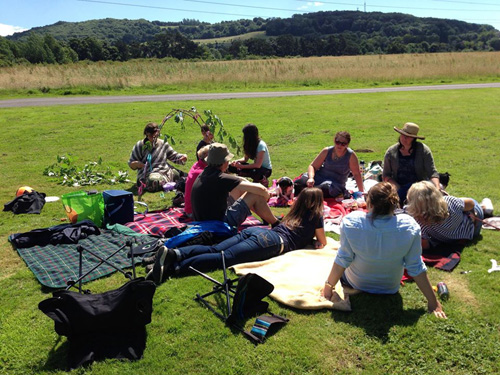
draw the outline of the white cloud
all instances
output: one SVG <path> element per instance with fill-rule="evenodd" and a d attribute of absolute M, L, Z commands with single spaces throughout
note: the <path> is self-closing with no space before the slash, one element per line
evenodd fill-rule
<path fill-rule="evenodd" d="M 25 31 L 28 29 L 19 26 L 15 26 L 2 24 L 0 22 L 0 36 L 8 36 L 13 34 L 16 32 L 20 32 Z"/>
<path fill-rule="evenodd" d="M 320 2 L 307 2 L 306 5 L 303 5 L 297 8 L 297 10 L 305 10 L 311 7 L 319 7 L 324 5 L 324 3 Z"/>

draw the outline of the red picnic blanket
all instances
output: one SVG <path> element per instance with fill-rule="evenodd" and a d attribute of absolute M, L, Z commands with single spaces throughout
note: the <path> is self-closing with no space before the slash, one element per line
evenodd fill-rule
<path fill-rule="evenodd" d="M 134 217 L 134 221 L 124 224 L 128 227 L 138 233 L 165 237 L 164 236 L 171 228 L 184 228 L 193 220 L 186 216 L 182 208 L 172 208 L 165 211 L 152 212 L 145 214 L 136 214 Z M 262 225 L 262 222 L 252 216 L 248 216 L 244 223 L 237 229 L 241 230 L 247 227 L 259 225 Z"/>

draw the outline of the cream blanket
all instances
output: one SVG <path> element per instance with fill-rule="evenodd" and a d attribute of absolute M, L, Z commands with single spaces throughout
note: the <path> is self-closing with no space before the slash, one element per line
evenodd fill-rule
<path fill-rule="evenodd" d="M 231 267 L 238 275 L 244 275 L 248 273 L 254 273 L 264 278 L 275 286 L 274 290 L 270 296 L 277 301 L 294 308 L 311 310 L 326 308 L 347 311 L 351 311 L 348 295 L 344 291 L 341 285 L 337 283 L 335 290 L 342 299 L 337 302 L 332 302 L 322 297 L 321 291 L 330 272 L 338 249 L 339 243 L 331 238 L 327 238 L 327 246 L 321 250 L 309 249 L 296 250 L 264 261 L 239 264 Z"/>

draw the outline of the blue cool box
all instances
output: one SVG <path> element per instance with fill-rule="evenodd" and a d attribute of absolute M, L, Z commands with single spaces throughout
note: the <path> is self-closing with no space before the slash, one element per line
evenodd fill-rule
<path fill-rule="evenodd" d="M 105 224 L 123 224 L 134 221 L 134 201 L 132 192 L 121 190 L 105 190 L 103 193 L 105 207 L 104 212 L 104 220 Z"/>

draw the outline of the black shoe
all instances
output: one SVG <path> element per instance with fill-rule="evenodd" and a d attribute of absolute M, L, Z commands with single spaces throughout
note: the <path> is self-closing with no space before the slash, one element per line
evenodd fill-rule
<path fill-rule="evenodd" d="M 166 248 L 165 246 L 161 246 L 156 255 L 156 259 L 152 270 L 147 274 L 146 279 L 148 280 L 152 280 L 158 285 L 162 282 L 168 277 L 171 272 L 169 272 L 172 268 L 173 264 L 177 257 L 174 250 Z"/>
<path fill-rule="evenodd" d="M 145 266 L 150 265 L 155 263 L 156 259 L 156 257 L 157 253 L 152 254 L 154 255 L 148 257 L 144 257 L 141 262 L 142 262 L 142 265 Z"/>

